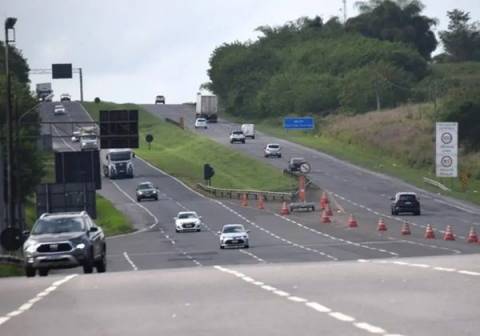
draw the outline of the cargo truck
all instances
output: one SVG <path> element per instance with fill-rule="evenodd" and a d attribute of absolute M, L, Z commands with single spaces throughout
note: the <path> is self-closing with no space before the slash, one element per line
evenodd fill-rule
<path fill-rule="evenodd" d="M 110 149 L 101 151 L 102 161 L 102 168 L 104 176 L 111 179 L 125 177 L 130 178 L 134 178 L 134 172 L 133 159 L 135 156 L 134 152 L 130 149 Z"/>
<path fill-rule="evenodd" d="M 203 95 L 199 93 L 197 94 L 196 111 L 196 118 L 205 118 L 208 122 L 213 123 L 217 123 L 217 114 L 218 110 L 217 101 L 217 96 L 213 95 Z"/>
<path fill-rule="evenodd" d="M 39 100 L 44 101 L 48 101 L 51 96 L 53 92 L 52 88 L 51 83 L 38 83 L 36 86 L 36 93 Z"/>

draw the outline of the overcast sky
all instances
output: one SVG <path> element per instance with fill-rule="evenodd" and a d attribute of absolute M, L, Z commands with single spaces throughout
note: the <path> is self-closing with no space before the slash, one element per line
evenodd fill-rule
<path fill-rule="evenodd" d="M 179 103 L 193 101 L 200 85 L 208 80 L 207 72 L 209 57 L 214 49 L 225 42 L 244 41 L 257 38 L 255 28 L 262 25 L 276 26 L 303 16 L 320 16 L 325 20 L 333 16 L 343 16 L 341 0 L 150 0 L 1 0 L 0 15 L 3 24 L 5 18 L 11 16 L 19 18 L 16 25 L 16 45 L 23 53 L 32 69 L 49 68 L 52 63 L 72 63 L 74 68 L 82 67 L 84 75 L 84 98 L 90 100 L 97 96 L 104 100 L 123 102 L 150 103 L 157 94 L 164 94 L 168 103 Z M 474 21 L 480 20 L 480 0 L 423 0 L 426 7 L 424 13 L 439 20 L 436 31 L 445 29 L 448 23 L 446 11 L 457 8 L 469 11 Z M 67 92 L 79 100 L 79 85 L 78 74 L 72 79 L 54 80 L 53 86 L 57 99 L 60 93 Z M 52 81 L 49 75 L 31 75 L 32 84 Z M 347 16 L 353 16 L 357 14 L 352 0 L 348 0 Z"/>

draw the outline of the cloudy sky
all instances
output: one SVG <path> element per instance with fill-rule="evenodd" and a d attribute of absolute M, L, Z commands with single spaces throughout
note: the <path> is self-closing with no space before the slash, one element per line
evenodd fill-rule
<path fill-rule="evenodd" d="M 326 20 L 333 16 L 343 16 L 341 0 L 135 0 L 2 0 L 0 15 L 2 23 L 7 16 L 17 17 L 16 32 L 16 45 L 27 59 L 32 69 L 49 68 L 52 63 L 72 63 L 75 68 L 82 67 L 84 75 L 84 98 L 91 101 L 96 95 L 106 101 L 144 103 L 153 102 L 155 94 L 165 94 L 168 103 L 180 103 L 194 100 L 200 85 L 208 80 L 207 72 L 209 55 L 216 47 L 226 42 L 252 40 L 258 37 L 255 28 L 262 25 L 276 26 L 303 16 L 320 16 Z M 424 14 L 439 19 L 439 25 L 435 30 L 444 30 L 448 23 L 446 11 L 457 8 L 469 11 L 474 20 L 480 20 L 480 0 L 423 0 L 426 7 Z M 79 100 L 79 87 L 78 74 L 72 79 L 55 80 L 52 85 L 56 94 L 67 92 Z M 31 74 L 32 84 L 51 81 L 50 76 Z M 353 0 L 348 0 L 347 16 L 357 15 Z"/>

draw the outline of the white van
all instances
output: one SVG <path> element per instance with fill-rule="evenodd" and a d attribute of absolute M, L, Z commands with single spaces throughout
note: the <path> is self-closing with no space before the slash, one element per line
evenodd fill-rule
<path fill-rule="evenodd" d="M 249 136 L 250 138 L 255 139 L 255 125 L 253 124 L 242 124 L 241 127 L 241 129 L 247 139 Z"/>
<path fill-rule="evenodd" d="M 109 179 L 122 177 L 133 178 L 134 174 L 133 159 L 135 155 L 131 149 L 110 149 L 106 150 L 102 150 L 102 165 L 104 176 L 110 178 Z"/>

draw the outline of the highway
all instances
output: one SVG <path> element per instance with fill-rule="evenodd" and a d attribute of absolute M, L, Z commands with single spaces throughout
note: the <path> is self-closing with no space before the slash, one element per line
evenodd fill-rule
<path fill-rule="evenodd" d="M 329 191 L 335 212 L 332 224 L 320 224 L 320 212 L 279 216 L 279 204 L 268 204 L 266 210 L 258 210 L 253 203 L 243 208 L 238 201 L 209 199 L 139 158 L 135 158 L 135 175 L 133 179 L 103 180 L 100 193 L 131 219 L 137 232 L 108 238 L 107 274 L 82 275 L 80 268 L 52 272 L 48 278 L 0 279 L 0 335 L 40 335 L 58 335 L 68 333 L 72 335 L 154 335 L 219 335 L 227 333 L 261 335 L 319 335 L 473 335 L 480 326 L 477 310 L 480 270 L 478 259 L 479 244 L 467 244 L 463 239 L 471 225 L 477 225 L 479 211 L 477 207 L 417 189 L 395 179 L 366 171 L 307 148 L 261 134 L 245 145 L 229 145 L 228 130 L 238 127 L 223 120 L 205 130 L 194 131 L 284 169 L 289 156 L 304 156 L 313 166 L 311 177 L 320 187 Z M 78 102 L 65 103 L 67 116 L 53 116 L 53 104 L 42 104 L 41 109 L 42 120 L 58 122 L 46 131 L 66 136 L 54 140 L 54 150 L 78 150 L 78 144 L 70 142 L 71 126 L 60 122 L 89 122 L 89 116 Z M 404 216 L 393 219 L 388 215 L 390 195 L 399 190 L 415 190 L 420 194 L 423 213 L 420 217 Z M 251 249 L 220 250 L 216 233 L 226 223 L 243 223 L 250 231 Z M 173 217 L 182 210 L 195 210 L 203 217 L 204 227 L 200 233 L 174 233 Z M 189 125 L 193 125 L 193 111 L 188 105 L 144 105 L 156 115 L 176 119 L 182 115 Z M 161 190 L 159 201 L 135 202 L 135 187 L 141 181 L 151 181 Z M 439 230 L 450 224 L 458 236 L 456 241 L 443 241 L 437 230 L 437 240 L 427 240 L 423 237 L 425 224 L 432 224 Z M 285 159 L 263 159 L 262 149 L 268 141 L 282 144 Z M 403 237 L 400 233 L 401 218 L 412 223 L 412 235 Z M 386 217 L 388 231 L 380 234 L 376 228 L 379 215 Z M 346 221 L 352 212 L 360 223 L 357 229 L 347 228 Z"/>

